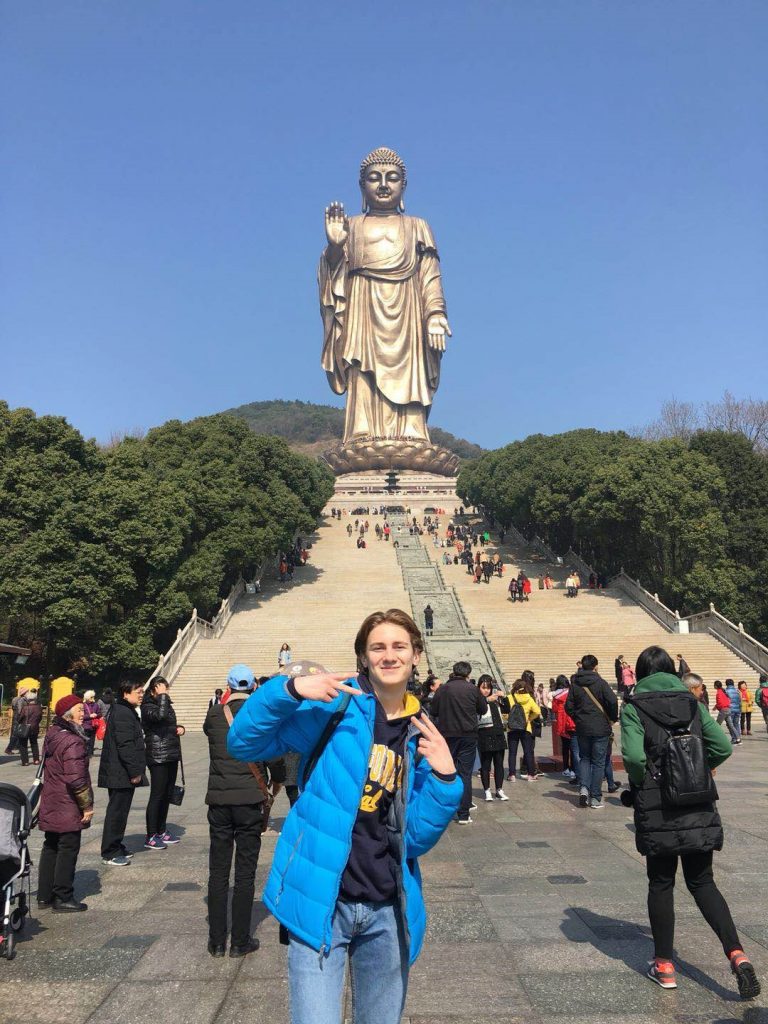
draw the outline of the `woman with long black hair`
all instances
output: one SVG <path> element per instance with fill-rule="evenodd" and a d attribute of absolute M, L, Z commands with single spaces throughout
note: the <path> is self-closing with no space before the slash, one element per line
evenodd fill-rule
<path fill-rule="evenodd" d="M 491 802 L 494 798 L 501 801 L 509 800 L 503 791 L 504 769 L 504 757 L 507 747 L 504 722 L 501 714 L 509 712 L 509 701 L 489 674 L 482 674 L 476 684 L 488 703 L 487 711 L 478 719 L 478 750 L 480 757 L 480 773 L 486 801 Z M 491 792 L 490 777 L 491 766 L 494 771 L 495 792 Z"/>

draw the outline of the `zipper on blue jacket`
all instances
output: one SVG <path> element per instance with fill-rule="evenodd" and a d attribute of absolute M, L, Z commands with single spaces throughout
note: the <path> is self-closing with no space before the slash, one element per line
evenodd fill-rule
<path fill-rule="evenodd" d="M 324 932 L 328 941 L 322 945 L 320 953 L 320 963 L 327 947 L 329 954 L 332 943 L 332 921 L 344 871 L 345 871 L 351 850 L 351 838 L 357 816 L 357 809 L 352 817 L 347 837 L 348 854 L 337 880 L 335 894 L 325 926 Z M 366 722 L 370 729 L 371 737 L 364 769 L 366 773 L 370 762 L 371 753 L 374 743 L 374 725 L 366 714 Z M 360 794 L 365 781 L 365 774 L 360 784 Z M 362 693 L 361 695 L 370 697 L 375 701 L 375 697 L 369 694 Z M 373 707 L 375 720 L 375 702 Z"/>

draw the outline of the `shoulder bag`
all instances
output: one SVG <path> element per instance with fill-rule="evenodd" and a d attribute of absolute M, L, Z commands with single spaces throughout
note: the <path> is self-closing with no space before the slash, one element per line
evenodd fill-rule
<path fill-rule="evenodd" d="M 185 791 L 185 777 L 183 763 L 183 758 L 180 751 L 179 765 L 181 776 L 181 783 L 176 783 L 173 788 L 168 802 L 173 805 L 180 806 L 183 802 Z"/>

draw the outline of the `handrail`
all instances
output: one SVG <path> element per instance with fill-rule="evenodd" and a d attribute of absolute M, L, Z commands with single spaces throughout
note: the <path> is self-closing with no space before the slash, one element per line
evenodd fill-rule
<path fill-rule="evenodd" d="M 634 580 L 622 570 L 610 581 L 612 586 L 617 586 L 622 589 L 639 604 L 666 629 L 671 632 L 677 631 L 680 618 L 679 613 L 670 609 L 662 602 L 657 594 L 652 594 L 643 587 L 638 580 Z"/>
<path fill-rule="evenodd" d="M 560 559 L 550 547 L 536 534 L 533 539 L 527 542 L 530 546 L 545 558 L 556 565 L 560 563 Z"/>
<path fill-rule="evenodd" d="M 735 624 L 716 610 L 714 604 L 710 604 L 709 609 L 686 617 L 692 632 L 708 632 L 727 647 L 735 652 L 761 673 L 768 673 L 768 648 L 745 631 L 742 623 Z"/>
<path fill-rule="evenodd" d="M 587 580 L 591 574 L 597 575 L 593 567 L 589 565 L 586 561 L 570 547 L 565 556 L 562 557 L 564 565 L 573 564 Z"/>

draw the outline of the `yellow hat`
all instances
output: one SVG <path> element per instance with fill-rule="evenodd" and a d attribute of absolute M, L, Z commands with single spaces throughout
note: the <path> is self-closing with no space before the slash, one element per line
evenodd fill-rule
<path fill-rule="evenodd" d="M 31 690 L 39 691 L 41 683 L 32 677 L 25 677 L 17 683 L 17 693 L 20 694 L 28 692 Z"/>

